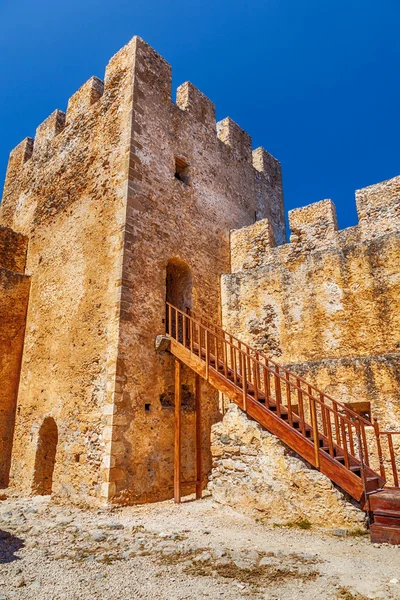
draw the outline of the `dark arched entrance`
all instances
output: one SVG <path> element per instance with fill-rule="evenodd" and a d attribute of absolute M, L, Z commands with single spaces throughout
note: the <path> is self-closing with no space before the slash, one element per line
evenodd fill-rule
<path fill-rule="evenodd" d="M 166 300 L 174 306 L 185 312 L 192 307 L 192 275 L 189 267 L 183 260 L 173 258 L 169 260 L 167 264 L 166 277 Z"/>
<path fill-rule="evenodd" d="M 55 420 L 51 417 L 46 417 L 43 422 L 40 428 L 38 438 L 38 442 L 35 460 L 33 487 L 33 493 L 40 495 L 50 495 L 52 491 L 53 475 L 58 439 L 58 430 Z"/>
<path fill-rule="evenodd" d="M 186 314 L 192 306 L 192 276 L 189 266 L 182 260 L 174 258 L 168 261 L 166 271 L 166 301 Z M 182 330 L 183 322 L 181 317 L 173 311 L 167 310 L 166 315 L 167 330 L 175 337 L 181 337 L 183 332 Z M 169 329 L 169 321 L 171 318 L 171 329 Z"/>

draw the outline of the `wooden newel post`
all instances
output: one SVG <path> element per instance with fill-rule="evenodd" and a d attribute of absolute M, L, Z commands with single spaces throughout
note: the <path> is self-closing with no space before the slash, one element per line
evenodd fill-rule
<path fill-rule="evenodd" d="M 174 435 L 174 499 L 175 503 L 181 503 L 181 362 L 176 359 L 175 362 L 175 412 Z"/>
<path fill-rule="evenodd" d="M 377 445 L 378 457 L 380 468 L 381 477 L 385 480 L 386 480 L 385 470 L 382 452 L 381 442 L 380 439 L 380 435 L 378 419 L 375 416 L 374 421 L 374 428 L 376 439 Z"/>
<path fill-rule="evenodd" d="M 202 495 L 202 447 L 201 424 L 201 383 L 200 376 L 196 373 L 195 380 L 195 403 L 196 401 L 195 412 L 196 432 L 195 441 L 196 439 L 195 448 L 196 474 L 196 499 L 201 499 Z"/>

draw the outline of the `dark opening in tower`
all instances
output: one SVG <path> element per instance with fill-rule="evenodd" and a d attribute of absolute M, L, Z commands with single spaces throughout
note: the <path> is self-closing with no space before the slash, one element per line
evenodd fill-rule
<path fill-rule="evenodd" d="M 188 312 L 192 305 L 192 276 L 189 266 L 182 260 L 176 258 L 168 260 L 166 274 L 166 301 L 184 313 Z M 167 329 L 168 331 L 169 317 L 169 313 L 168 309 L 166 315 Z M 175 327 L 176 323 L 175 322 L 171 324 Z"/>

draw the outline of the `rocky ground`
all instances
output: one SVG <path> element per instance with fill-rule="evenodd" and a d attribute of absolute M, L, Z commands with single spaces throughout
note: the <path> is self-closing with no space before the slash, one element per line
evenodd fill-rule
<path fill-rule="evenodd" d="M 362 600 L 366 598 L 400 599 L 400 547 L 372 546 L 366 536 L 339 537 L 298 527 L 268 527 L 254 517 L 214 503 L 208 498 L 195 502 L 189 500 L 178 506 L 170 502 L 135 507 L 94 510 L 90 511 L 56 504 L 44 496 L 31 499 L 5 499 L 0 502 L 0 600 L 88 600 L 94 599 L 109 600 L 158 599 L 167 600 L 202 599 L 323 599 Z"/>

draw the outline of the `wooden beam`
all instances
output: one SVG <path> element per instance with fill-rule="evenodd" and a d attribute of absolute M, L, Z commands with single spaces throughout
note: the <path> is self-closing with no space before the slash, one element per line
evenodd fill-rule
<path fill-rule="evenodd" d="M 175 503 L 181 503 L 181 362 L 176 359 L 175 362 L 175 413 L 174 436 L 174 499 Z"/>
<path fill-rule="evenodd" d="M 196 432 L 195 449 L 196 471 L 196 499 L 201 499 L 202 495 L 202 443 L 201 412 L 201 382 L 199 374 L 196 373 L 195 378 L 195 422 Z"/>

